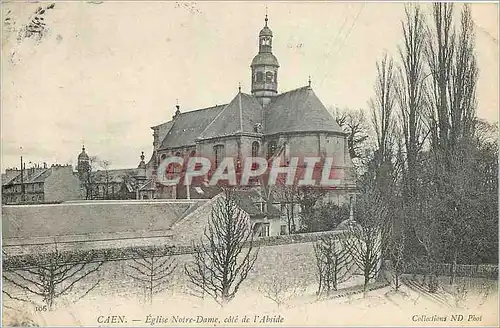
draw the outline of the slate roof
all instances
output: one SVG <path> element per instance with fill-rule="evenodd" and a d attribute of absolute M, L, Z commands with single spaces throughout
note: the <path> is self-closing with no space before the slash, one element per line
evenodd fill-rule
<path fill-rule="evenodd" d="M 319 99 L 311 88 L 307 86 L 277 95 L 272 99 L 265 111 L 265 121 L 264 126 L 265 134 L 273 134 L 283 132 L 332 131 L 344 134 L 338 124 Z"/>
<path fill-rule="evenodd" d="M 268 207 L 268 213 L 263 213 L 257 203 L 262 202 L 262 198 L 256 190 L 251 189 L 249 190 L 237 190 L 232 193 L 239 204 L 240 208 L 250 215 L 253 216 L 257 216 L 261 217 L 270 216 L 276 217 L 281 215 L 281 212 L 276 207 L 272 206 Z M 223 193 L 221 186 L 196 186 L 190 185 L 190 195 L 191 199 L 211 199 Z M 186 198 L 186 193 L 185 188 L 179 188 L 178 190 L 180 199 Z M 198 190 L 202 191 L 201 195 Z"/>
<path fill-rule="evenodd" d="M 2 181 L 2 185 L 6 185 L 10 183 L 12 181 L 19 175 L 20 175 L 20 171 L 16 170 L 10 170 L 5 173 L 2 173 L 1 176 Z"/>
<path fill-rule="evenodd" d="M 271 216 L 276 217 L 281 215 L 281 213 L 276 207 L 272 206 L 268 206 L 266 213 L 262 212 L 256 202 L 260 202 L 261 198 L 258 192 L 254 190 L 239 190 L 234 193 L 234 195 L 238 202 L 240 208 L 252 216 L 260 216 L 264 217 L 267 216 Z"/>
<path fill-rule="evenodd" d="M 181 113 L 173 120 L 173 124 L 163 140 L 160 149 L 169 148 L 173 148 L 191 145 L 195 145 L 195 140 L 215 118 L 226 105 L 219 105 L 217 106 Z"/>
<path fill-rule="evenodd" d="M 183 147 L 195 145 L 196 139 L 207 139 L 233 135 L 239 132 L 254 133 L 254 123 L 263 123 L 263 134 L 268 135 L 291 132 L 313 132 L 320 131 L 344 134 L 333 117 L 328 111 L 310 87 L 306 86 L 274 96 L 266 108 L 264 110 L 255 96 L 239 92 L 229 104 L 217 106 L 181 113 L 171 121 L 157 126 L 163 131 L 167 131 L 159 149 Z"/>
<path fill-rule="evenodd" d="M 23 183 L 27 183 L 42 182 L 51 174 L 51 168 L 30 168 L 24 170 L 23 175 Z M 4 179 L 4 174 L 2 174 L 2 185 L 11 184 L 21 184 L 21 175 L 20 171 L 16 171 L 17 174 L 12 173 L 5 177 L 5 182 Z"/>
<path fill-rule="evenodd" d="M 136 169 L 116 169 L 112 170 L 108 170 L 107 173 L 103 170 L 95 171 L 93 174 L 93 181 L 96 183 L 107 183 L 105 182 L 112 183 L 120 183 L 131 178 L 135 178 L 137 171 Z M 106 180 L 106 173 L 109 179 Z"/>
<path fill-rule="evenodd" d="M 265 53 L 260 53 L 255 56 L 252 61 L 251 66 L 252 67 L 258 66 L 261 65 L 267 65 L 272 66 L 279 67 L 279 64 L 277 58 L 271 53 L 267 53 L 263 52 Z"/>
<path fill-rule="evenodd" d="M 196 205 L 196 201 L 96 201 L 88 202 L 83 201 L 58 204 L 2 206 L 2 235 L 4 239 L 19 238 L 28 238 L 58 236 L 83 235 L 102 233 L 120 233 L 131 232 L 164 231 L 170 229 L 171 225 L 189 212 L 189 208 Z"/>
<path fill-rule="evenodd" d="M 230 136 L 240 132 L 247 132 L 254 133 L 254 124 L 262 122 L 262 107 L 254 96 L 239 92 L 233 100 L 222 109 L 199 136 L 202 139 L 206 139 L 223 136 Z"/>

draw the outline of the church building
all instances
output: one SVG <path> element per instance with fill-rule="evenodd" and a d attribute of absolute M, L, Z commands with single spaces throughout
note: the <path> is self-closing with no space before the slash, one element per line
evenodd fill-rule
<path fill-rule="evenodd" d="M 217 165 L 224 157 L 243 158 L 252 156 L 269 158 L 280 156 L 285 161 L 291 157 L 317 156 L 323 158 L 327 156 L 334 158 L 334 164 L 342 183 L 331 193 L 331 200 L 341 202 L 351 199 L 355 191 L 355 179 L 353 167 L 348 149 L 347 136 L 314 92 L 310 81 L 307 85 L 282 93 L 278 93 L 279 71 L 280 66 L 277 58 L 273 53 L 273 33 L 268 25 L 268 19 L 266 14 L 265 23 L 258 36 L 258 52 L 251 62 L 251 94 L 240 91 L 226 104 L 182 112 L 180 106 L 176 106 L 175 114 L 171 120 L 153 127 L 153 149 L 151 158 L 146 165 L 146 173 L 150 188 L 155 190 L 154 198 L 186 198 L 185 186 L 168 186 L 159 181 L 157 170 L 160 162 L 169 156 L 191 157 L 195 155 L 211 159 Z M 186 196 L 203 198 L 203 195 L 194 191 Z"/>

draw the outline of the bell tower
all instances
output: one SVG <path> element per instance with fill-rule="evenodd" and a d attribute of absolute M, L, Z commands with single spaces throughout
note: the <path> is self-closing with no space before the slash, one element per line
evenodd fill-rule
<path fill-rule="evenodd" d="M 268 26 L 268 18 L 266 13 L 264 28 L 259 32 L 259 52 L 253 59 L 251 64 L 252 78 L 251 89 L 252 93 L 259 101 L 264 108 L 277 93 L 278 81 L 277 83 L 279 63 L 277 59 L 272 52 L 272 42 L 273 34 L 271 30 Z"/>

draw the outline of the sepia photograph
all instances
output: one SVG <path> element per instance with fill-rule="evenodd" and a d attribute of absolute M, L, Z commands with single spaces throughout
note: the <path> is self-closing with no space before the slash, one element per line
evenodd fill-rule
<path fill-rule="evenodd" d="M 322 1 L 1 1 L 1 153 L 2 327 L 351 327 L 362 326 L 435 327 L 499 327 L 499 214 L 498 210 L 499 111 L 499 5 L 497 1 L 470 2 Z"/>

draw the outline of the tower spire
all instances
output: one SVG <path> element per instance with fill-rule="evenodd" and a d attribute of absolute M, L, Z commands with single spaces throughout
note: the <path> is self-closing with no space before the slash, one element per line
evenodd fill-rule
<path fill-rule="evenodd" d="M 272 44 L 273 34 L 268 25 L 268 9 L 266 5 L 265 20 L 265 26 L 259 31 L 259 52 L 253 59 L 251 64 L 252 76 L 251 91 L 254 96 L 257 97 L 262 106 L 266 107 L 271 100 L 271 98 L 277 94 L 278 81 L 277 77 L 279 65 L 277 58 L 272 54 Z"/>
<path fill-rule="evenodd" d="M 265 27 L 268 27 L 268 8 L 266 5 L 265 10 Z"/>

